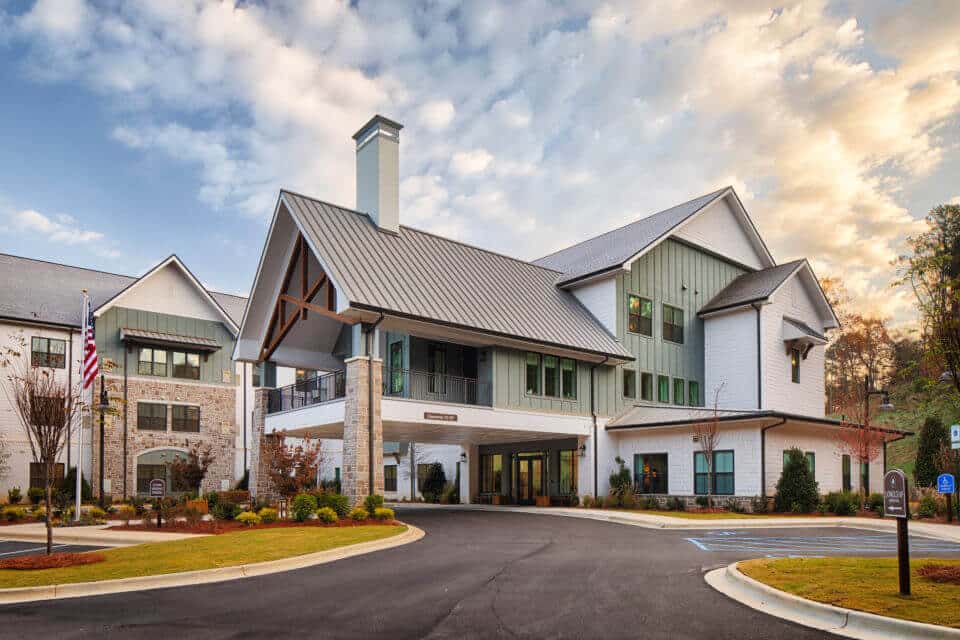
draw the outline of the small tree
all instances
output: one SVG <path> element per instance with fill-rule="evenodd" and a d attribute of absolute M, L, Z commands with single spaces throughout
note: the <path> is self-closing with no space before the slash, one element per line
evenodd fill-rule
<path fill-rule="evenodd" d="M 783 512 L 787 511 L 803 513 L 809 513 L 815 510 L 819 502 L 819 492 L 818 485 L 808 464 L 804 452 L 795 446 L 786 452 L 784 466 L 776 487 L 775 504 L 775 510 Z"/>
<path fill-rule="evenodd" d="M 624 459 L 619 456 L 615 456 L 615 461 L 618 466 L 617 470 L 612 473 L 609 478 L 609 493 L 617 499 L 618 503 L 622 503 L 624 496 L 628 493 L 633 492 L 633 485 L 630 471 L 626 466 Z"/>
<path fill-rule="evenodd" d="M 209 445 L 202 449 L 200 443 L 195 443 L 190 449 L 185 457 L 178 456 L 170 463 L 171 477 L 174 491 L 186 489 L 191 492 L 198 494 L 203 480 L 216 457 Z"/>
<path fill-rule="evenodd" d="M 309 434 L 300 439 L 296 445 L 287 445 L 285 431 L 270 435 L 265 451 L 266 462 L 268 467 L 268 476 L 279 493 L 288 497 L 301 492 L 315 484 L 321 462 L 321 442 L 312 440 Z"/>
<path fill-rule="evenodd" d="M 707 466 L 707 493 L 708 507 L 711 500 L 713 485 L 713 465 L 714 453 L 717 449 L 720 441 L 719 408 L 719 398 L 726 383 L 722 383 L 714 389 L 713 414 L 711 418 L 704 422 L 698 423 L 693 426 L 693 438 L 699 445 Z"/>
<path fill-rule="evenodd" d="M 52 553 L 53 543 L 52 531 L 54 467 L 66 443 L 70 426 L 80 406 L 78 389 L 72 389 L 64 382 L 58 380 L 54 370 L 41 367 L 33 367 L 25 356 L 26 339 L 20 334 L 0 352 L 0 366 L 4 371 L 4 391 L 26 434 L 33 458 L 44 469 L 44 485 L 47 541 L 46 550 L 48 555 Z"/>
<path fill-rule="evenodd" d="M 859 468 L 863 465 L 868 465 L 879 459 L 883 451 L 883 445 L 887 437 L 885 432 L 866 424 L 862 426 L 844 421 L 839 427 L 835 436 L 837 447 L 840 453 L 849 455 Z M 867 494 L 867 488 L 860 482 L 860 508 L 863 509 Z"/>
<path fill-rule="evenodd" d="M 914 471 L 915 482 L 918 486 L 925 487 L 933 486 L 939 473 L 938 458 L 941 447 L 948 444 L 949 438 L 948 430 L 939 418 L 931 416 L 926 419 L 920 431 Z"/>
<path fill-rule="evenodd" d="M 442 464 L 435 462 L 429 465 L 423 484 L 422 493 L 426 502 L 435 503 L 439 501 L 446 485 L 446 477 Z"/>

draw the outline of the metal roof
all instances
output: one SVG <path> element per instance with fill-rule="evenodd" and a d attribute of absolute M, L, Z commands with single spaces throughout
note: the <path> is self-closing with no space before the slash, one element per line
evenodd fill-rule
<path fill-rule="evenodd" d="M 5 254 L 0 254 L 0 318 L 66 326 L 79 328 L 81 324 L 81 289 L 87 289 L 93 308 L 99 307 L 135 282 L 139 278 Z M 209 292 L 237 324 L 241 321 L 246 298 L 214 292 Z"/>
<path fill-rule="evenodd" d="M 562 285 L 594 274 L 601 273 L 620 266 L 658 240 L 684 221 L 727 192 L 730 186 L 675 206 L 535 260 L 534 264 L 559 271 L 563 274 L 558 283 Z"/>
<path fill-rule="evenodd" d="M 826 336 L 811 327 L 805 323 L 799 320 L 785 316 L 784 315 L 783 321 L 796 329 L 800 333 L 808 337 L 814 338 L 818 340 L 826 342 L 827 340 Z"/>
<path fill-rule="evenodd" d="M 786 280 L 804 264 L 806 260 L 797 260 L 769 268 L 744 274 L 735 279 L 726 287 L 718 293 L 700 309 L 699 314 L 703 314 L 767 300 L 777 289 Z"/>
<path fill-rule="evenodd" d="M 189 346 L 212 352 L 219 349 L 223 346 L 213 338 L 189 336 L 124 327 L 120 329 L 120 340 L 133 339 L 134 342 L 156 344 Z"/>
<path fill-rule="evenodd" d="M 557 287 L 557 271 L 404 226 L 396 233 L 380 230 L 367 215 L 284 190 L 280 195 L 343 294 L 352 307 L 371 309 L 477 331 L 628 360 L 634 357 L 568 292 Z"/>

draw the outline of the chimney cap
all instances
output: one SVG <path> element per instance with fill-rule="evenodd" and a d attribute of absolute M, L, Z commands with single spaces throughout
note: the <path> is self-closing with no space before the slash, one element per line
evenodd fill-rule
<path fill-rule="evenodd" d="M 372 127 L 379 124 L 393 129 L 398 133 L 403 127 L 403 125 L 378 114 L 374 116 L 357 131 L 352 137 L 354 140 L 358 140 Z"/>

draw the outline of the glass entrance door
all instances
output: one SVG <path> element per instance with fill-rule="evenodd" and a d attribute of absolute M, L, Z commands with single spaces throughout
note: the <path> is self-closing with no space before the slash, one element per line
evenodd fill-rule
<path fill-rule="evenodd" d="M 518 459 L 517 476 L 517 500 L 519 504 L 534 504 L 537 497 L 543 495 L 543 483 L 544 461 L 543 457 L 523 457 Z"/>

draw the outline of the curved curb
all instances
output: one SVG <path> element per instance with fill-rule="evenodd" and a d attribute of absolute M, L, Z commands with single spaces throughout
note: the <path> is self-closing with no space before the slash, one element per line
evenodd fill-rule
<path fill-rule="evenodd" d="M 937 625 L 909 621 L 823 604 L 776 589 L 751 578 L 739 571 L 736 562 L 725 567 L 708 572 L 705 576 L 706 582 L 717 591 L 758 611 L 808 627 L 833 633 L 841 636 L 863 640 L 885 638 L 912 638 L 918 640 L 960 639 L 960 630 Z"/>
<path fill-rule="evenodd" d="M 360 543 L 313 553 L 274 560 L 237 566 L 109 580 L 18 588 L 0 589 L 0 604 L 8 604 L 99 595 L 164 588 L 205 584 L 263 575 L 305 568 L 416 542 L 425 536 L 424 531 L 416 527 L 406 524 L 406 532 L 383 539 Z"/>

